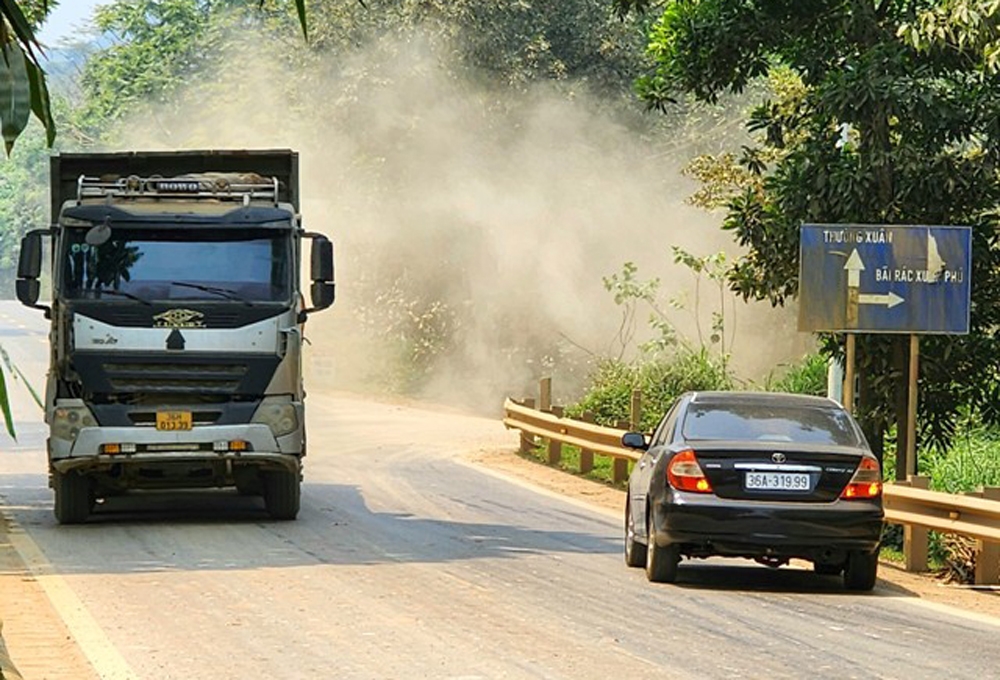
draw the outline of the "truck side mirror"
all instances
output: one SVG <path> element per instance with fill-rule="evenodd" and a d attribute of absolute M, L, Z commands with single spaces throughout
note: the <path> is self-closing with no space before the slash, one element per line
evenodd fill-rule
<path fill-rule="evenodd" d="M 16 293 L 18 300 L 24 305 L 30 307 L 36 307 L 40 293 L 40 282 L 36 279 L 17 279 L 15 283 Z"/>
<path fill-rule="evenodd" d="M 22 239 L 19 257 L 17 279 L 15 285 L 16 294 L 19 301 L 26 306 L 45 310 L 47 317 L 50 311 L 48 307 L 37 304 L 40 293 L 40 285 L 39 278 L 41 274 L 42 254 L 42 246 L 41 235 L 46 234 L 51 234 L 51 230 L 43 229 L 29 231 Z"/>
<path fill-rule="evenodd" d="M 313 281 L 334 281 L 333 245 L 326 237 L 318 236 L 313 240 L 311 252 L 311 272 L 310 279 Z"/>
<path fill-rule="evenodd" d="M 308 313 L 325 309 L 331 306 L 335 299 L 333 248 L 332 242 L 322 234 L 308 232 L 303 235 L 312 239 L 310 263 L 310 278 L 312 282 L 310 292 L 312 307 L 299 314 L 302 321 Z"/>
<path fill-rule="evenodd" d="M 330 282 L 313 281 L 310 292 L 313 309 L 309 311 L 326 309 L 332 305 L 335 299 L 335 284 Z"/>
<path fill-rule="evenodd" d="M 29 232 L 21 239 L 21 247 L 19 255 L 18 272 L 17 279 L 36 279 L 40 276 L 41 270 L 41 258 L 42 250 L 41 235 L 37 232 Z"/>

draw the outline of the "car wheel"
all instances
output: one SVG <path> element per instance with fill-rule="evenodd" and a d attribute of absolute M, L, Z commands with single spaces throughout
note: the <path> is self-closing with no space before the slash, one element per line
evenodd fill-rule
<path fill-rule="evenodd" d="M 813 567 L 816 574 L 834 576 L 839 575 L 844 571 L 844 564 L 818 563 L 814 563 Z"/>
<path fill-rule="evenodd" d="M 626 499 L 625 522 L 625 542 L 624 551 L 626 564 L 630 567 L 637 568 L 645 567 L 647 559 L 647 550 L 645 546 L 637 542 L 636 538 L 634 518 L 629 507 L 629 501 Z"/>
<path fill-rule="evenodd" d="M 76 524 L 84 522 L 91 512 L 95 499 L 89 478 L 76 472 L 61 473 L 53 471 L 54 512 L 58 524 Z"/>
<path fill-rule="evenodd" d="M 844 585 L 848 590 L 859 591 L 869 591 L 873 589 L 877 579 L 878 557 L 878 551 L 872 553 L 853 551 L 849 553 L 844 572 Z"/>
<path fill-rule="evenodd" d="M 300 496 L 301 492 L 298 472 L 278 471 L 274 471 L 263 474 L 263 493 L 266 510 L 274 520 L 295 520 L 300 508 Z"/>
<path fill-rule="evenodd" d="M 661 547 L 656 544 L 654 534 L 653 523 L 650 518 L 647 522 L 648 527 L 647 536 L 646 574 L 649 581 L 660 583 L 671 583 L 676 582 L 680 560 L 679 546 L 671 544 Z"/>

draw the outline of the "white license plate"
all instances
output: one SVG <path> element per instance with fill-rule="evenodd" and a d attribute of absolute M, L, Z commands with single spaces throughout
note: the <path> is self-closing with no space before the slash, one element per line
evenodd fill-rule
<path fill-rule="evenodd" d="M 745 488 L 749 490 L 799 491 L 809 491 L 810 487 L 809 475 L 804 473 L 760 472 L 745 472 Z"/>

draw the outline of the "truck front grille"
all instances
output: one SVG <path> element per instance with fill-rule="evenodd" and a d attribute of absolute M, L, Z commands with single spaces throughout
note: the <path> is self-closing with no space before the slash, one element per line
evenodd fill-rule
<path fill-rule="evenodd" d="M 203 364 L 133 363 L 109 362 L 103 364 L 104 373 L 113 391 L 119 393 L 174 393 L 197 392 L 201 394 L 232 394 L 238 390 L 248 370 L 246 364 Z"/>

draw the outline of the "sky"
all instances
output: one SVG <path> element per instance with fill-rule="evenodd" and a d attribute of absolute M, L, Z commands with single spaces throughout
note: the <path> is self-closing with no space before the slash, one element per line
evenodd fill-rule
<path fill-rule="evenodd" d="M 40 41 L 47 46 L 52 47 L 57 46 L 62 39 L 71 38 L 84 27 L 92 15 L 95 7 L 101 4 L 107 4 L 108 0 L 61 0 L 60 4 L 53 9 L 38 35 Z"/>

